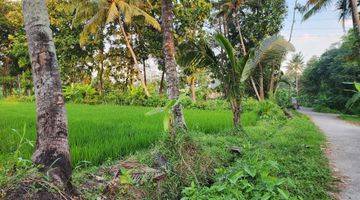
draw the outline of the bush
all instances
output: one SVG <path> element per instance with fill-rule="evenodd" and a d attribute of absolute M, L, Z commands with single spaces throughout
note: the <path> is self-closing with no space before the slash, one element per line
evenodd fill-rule
<path fill-rule="evenodd" d="M 249 98 L 243 102 L 243 109 L 244 113 L 249 112 L 249 113 L 253 112 L 257 114 L 260 118 L 261 119 L 268 119 L 280 121 L 286 119 L 286 118 L 281 108 L 275 103 L 269 100 L 261 101 L 260 102 L 252 98 Z"/>
<path fill-rule="evenodd" d="M 74 102 L 75 103 L 79 103 L 94 104 L 98 103 L 99 100 L 98 95 L 95 89 L 91 85 L 76 83 L 74 83 L 69 86 L 64 87 L 63 92 L 64 97 L 66 101 Z"/>

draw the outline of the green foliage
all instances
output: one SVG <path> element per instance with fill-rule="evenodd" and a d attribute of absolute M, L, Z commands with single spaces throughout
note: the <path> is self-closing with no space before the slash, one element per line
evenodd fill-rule
<path fill-rule="evenodd" d="M 93 164 L 99 164 L 108 159 L 116 159 L 120 157 L 148 147 L 162 137 L 163 133 L 162 119 L 162 115 L 155 115 L 147 118 L 144 114 L 153 108 L 130 106 L 100 105 L 91 105 L 68 104 L 67 110 L 69 125 L 69 139 L 71 148 L 72 162 L 75 166 L 84 160 L 89 161 Z M 0 106 L 0 163 L 9 159 L 10 153 L 14 152 L 19 140 L 15 135 L 9 135 L 12 129 L 20 130 L 24 124 L 27 124 L 25 137 L 32 141 L 35 141 L 35 107 L 34 103 L 25 103 L 1 101 Z M 207 110 L 190 110 L 184 111 L 189 131 L 197 131 L 209 134 L 231 129 L 231 115 L 230 111 L 224 110 L 211 111 Z M 28 160 L 33 152 L 33 148 L 29 146 L 24 146 L 20 156 Z"/>
<path fill-rule="evenodd" d="M 227 167 L 220 167 L 216 169 L 216 174 L 214 182 L 211 186 L 204 186 L 193 183 L 189 185 L 183 191 L 184 199 L 293 199 L 330 199 L 328 192 L 332 180 L 331 173 L 327 159 L 323 153 L 322 146 L 325 142 L 325 138 L 310 121 L 310 120 L 302 116 L 298 116 L 282 125 L 268 123 L 271 121 L 264 121 L 256 125 L 245 128 L 247 134 L 242 136 L 241 141 L 242 155 Z"/>
<path fill-rule="evenodd" d="M 304 71 L 301 79 L 302 93 L 304 99 L 312 106 L 316 105 L 326 107 L 344 112 L 351 112 L 355 114 L 360 112 L 360 106 L 354 106 L 351 110 L 347 110 L 345 106 L 347 102 L 353 95 L 353 86 L 348 84 L 344 84 L 344 82 L 360 82 L 359 73 L 360 75 L 360 70 L 359 66 L 360 60 L 359 56 L 354 56 L 354 51 L 358 52 L 355 47 L 355 42 L 354 33 L 353 31 L 343 38 L 343 42 L 339 48 L 333 48 L 327 51 L 317 60 L 310 63 Z"/>
<path fill-rule="evenodd" d="M 82 84 L 78 84 L 74 83 L 69 86 L 64 87 L 63 92 L 64 98 L 68 101 L 76 103 L 92 103 L 93 99 L 94 99 L 96 94 L 96 90 L 89 85 Z"/>
<path fill-rule="evenodd" d="M 286 119 L 286 118 L 282 110 L 276 103 L 269 100 L 264 101 L 260 101 L 260 102 L 254 99 L 250 98 L 243 102 L 243 110 L 245 113 L 249 112 L 253 112 L 257 114 L 257 116 L 261 119 L 265 119 L 278 121 L 282 121 Z"/>

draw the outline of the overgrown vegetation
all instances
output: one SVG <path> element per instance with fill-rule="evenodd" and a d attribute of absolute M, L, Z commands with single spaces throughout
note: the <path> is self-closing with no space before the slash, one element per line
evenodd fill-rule
<path fill-rule="evenodd" d="M 317 107 L 322 110 L 328 110 L 332 109 L 347 113 L 359 114 L 360 110 L 360 106 L 359 102 L 355 103 L 349 110 L 346 105 L 349 100 L 354 94 L 355 88 L 353 84 L 344 84 L 347 82 L 360 82 L 359 74 L 360 74 L 359 68 L 360 62 L 358 54 L 358 50 L 354 45 L 357 39 L 354 31 L 345 36 L 339 47 L 334 47 L 326 52 L 319 58 L 314 58 L 310 61 L 301 78 L 301 82 L 302 98 L 301 103 L 305 105 L 309 105 Z M 331 109 L 323 108 L 327 107 Z"/>
<path fill-rule="evenodd" d="M 105 197 L 142 198 L 159 198 L 176 199 L 182 197 L 186 199 L 230 198 L 241 199 L 261 198 L 306 199 L 330 199 L 328 192 L 331 188 L 332 179 L 327 160 L 323 153 L 325 138 L 305 116 L 298 115 L 293 119 L 287 119 L 277 105 L 269 101 L 259 102 L 252 99 L 245 101 L 243 119 L 244 132 L 232 131 L 231 126 L 231 111 L 214 111 L 186 110 L 185 113 L 189 123 L 190 132 L 173 140 L 161 136 L 160 117 L 144 118 L 144 109 L 139 107 L 68 105 L 70 128 L 70 140 L 74 166 L 74 184 L 85 198 Z M 1 135 L 10 135 L 4 124 L 12 122 L 12 126 L 19 126 L 24 123 L 28 123 L 27 128 L 33 126 L 33 117 L 24 117 L 30 115 L 34 116 L 32 104 L 1 102 L 1 114 L 9 119 L 2 119 Z M 1 144 L 2 150 L 2 159 L 13 155 L 14 147 L 19 141 L 12 138 L 0 138 L 7 143 Z M 24 165 L 17 165 L 18 169 L 25 176 L 17 175 L 18 180 L 26 179 L 29 163 Z M 31 154 L 31 145 L 21 147 L 19 155 L 25 159 Z M 142 123 L 134 126 L 123 122 L 137 119 L 142 118 Z M 2 174 L 2 184 L 15 184 L 14 179 L 9 180 Z M 113 121 L 122 121 L 126 126 L 114 125 Z M 33 133 L 24 135 L 33 139 Z M 80 154 L 80 152 L 91 152 L 86 154 Z M 121 157 L 122 161 L 114 161 Z M 13 117 L 17 116 L 16 124 Z M 211 119 L 205 116 L 211 114 Z M 128 134 L 132 129 L 134 134 Z M 105 140 L 108 136 L 112 140 Z M 11 142 L 8 146 L 2 145 Z M 86 110 L 94 114 L 90 115 Z"/>

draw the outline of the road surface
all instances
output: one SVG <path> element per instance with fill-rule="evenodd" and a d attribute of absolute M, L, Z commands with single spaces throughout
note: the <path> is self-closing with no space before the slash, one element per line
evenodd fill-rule
<path fill-rule="evenodd" d="M 360 200 L 360 126 L 354 125 L 344 121 L 338 118 L 336 114 L 330 114 L 320 113 L 314 112 L 307 108 L 301 108 L 300 112 L 309 116 L 312 120 L 324 133 L 327 137 L 328 141 L 330 144 L 329 148 L 331 153 L 329 155 L 331 163 L 335 166 L 335 171 L 339 171 L 341 175 L 346 177 L 346 182 L 345 187 L 340 193 L 340 198 L 343 200 Z"/>

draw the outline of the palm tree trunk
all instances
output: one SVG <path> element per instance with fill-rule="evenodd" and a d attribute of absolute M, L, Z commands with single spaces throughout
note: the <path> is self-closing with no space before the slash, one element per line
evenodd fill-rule
<path fill-rule="evenodd" d="M 275 71 L 276 70 L 272 69 L 270 80 L 269 88 L 269 92 L 272 96 L 274 93 L 275 79 Z"/>
<path fill-rule="evenodd" d="M 196 102 L 196 96 L 195 83 L 196 79 L 195 77 L 191 77 L 190 84 L 191 96 L 192 102 Z"/>
<path fill-rule="evenodd" d="M 103 93 L 104 88 L 103 87 L 103 80 L 104 64 L 104 53 L 103 48 L 101 48 L 100 53 L 99 68 L 99 72 L 98 76 L 99 80 L 99 94 L 102 95 Z"/>
<path fill-rule="evenodd" d="M 126 45 L 128 49 L 129 50 L 134 62 L 135 68 L 135 69 L 138 73 L 137 72 L 137 76 L 140 81 L 146 95 L 147 96 L 148 96 L 149 98 L 150 94 L 145 83 L 143 76 L 141 76 L 141 69 L 140 69 L 138 61 L 134 51 L 130 43 L 128 36 L 122 23 L 120 23 L 120 29 L 124 37 Z M 121 22 L 122 22 L 121 18 L 120 21 Z"/>
<path fill-rule="evenodd" d="M 235 14 L 233 15 L 234 25 L 235 23 L 239 34 L 240 42 L 241 47 L 243 55 L 245 56 L 247 53 L 243 37 L 240 22 L 239 24 L 239 20 L 237 20 L 237 18 L 240 19 L 240 16 L 237 14 Z"/>
<path fill-rule="evenodd" d="M 360 22 L 358 9 L 357 5 L 357 0 L 350 0 L 350 4 L 352 15 L 353 25 L 358 34 L 359 36 L 360 34 Z"/>
<path fill-rule="evenodd" d="M 295 22 L 295 18 L 296 14 L 297 4 L 298 0 L 296 0 L 295 3 L 293 11 L 292 21 L 292 25 L 291 26 L 289 40 L 287 41 L 291 42 L 292 38 L 293 31 Z"/>
<path fill-rule="evenodd" d="M 259 64 L 259 70 L 260 68 L 259 73 L 260 73 L 259 76 L 259 89 L 260 99 L 261 101 L 265 99 L 264 86 L 264 79 L 263 68 L 261 64 Z"/>
<path fill-rule="evenodd" d="M 159 92 L 160 97 L 163 93 L 164 83 L 165 71 L 165 67 L 162 71 L 162 74 L 160 82 L 159 91 Z"/>
<path fill-rule="evenodd" d="M 299 78 L 297 74 L 295 78 L 296 80 L 295 79 L 296 85 L 296 91 L 298 97 L 299 95 Z"/>
<path fill-rule="evenodd" d="M 252 76 L 251 75 L 250 79 L 255 93 L 259 101 L 261 100 L 257 87 L 254 80 Z"/>
<path fill-rule="evenodd" d="M 70 185 L 71 169 L 70 155 L 68 141 L 68 129 L 64 98 L 63 97 L 60 77 L 56 55 L 55 47 L 46 6 L 45 0 L 23 0 L 23 11 L 26 34 L 28 42 L 30 58 L 31 60 L 36 101 L 37 123 L 37 133 L 36 148 L 34 153 L 32 159 L 36 165 L 42 165 L 44 171 L 48 173 L 54 183 L 60 184 L 64 187 L 69 189 Z"/>
<path fill-rule="evenodd" d="M 162 0 L 162 27 L 164 40 L 163 46 L 163 50 L 165 62 L 166 77 L 168 85 L 168 91 L 169 99 L 178 99 L 180 93 L 179 88 L 179 81 L 177 69 L 177 65 L 175 59 L 175 48 L 173 36 L 173 4 L 172 0 Z M 186 127 L 181 107 L 179 104 L 173 107 L 173 115 L 174 121 L 173 119 L 171 124 L 172 130 L 171 132 L 174 137 L 177 129 L 186 129 Z"/>
<path fill-rule="evenodd" d="M 147 60 L 143 59 L 143 77 L 144 75 L 143 79 L 144 77 L 144 82 L 147 87 L 147 83 L 146 70 L 146 65 L 145 61 Z"/>

